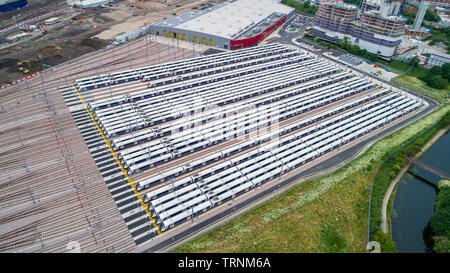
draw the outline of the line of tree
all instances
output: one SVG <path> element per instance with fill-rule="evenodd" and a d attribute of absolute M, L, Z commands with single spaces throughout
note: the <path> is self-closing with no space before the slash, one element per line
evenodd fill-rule
<path fill-rule="evenodd" d="M 438 186 L 439 190 L 436 201 L 434 213 L 431 219 L 430 225 L 434 236 L 433 237 L 434 244 L 433 251 L 439 253 L 450 253 L 450 181 L 443 180 L 439 182 Z"/>
<path fill-rule="evenodd" d="M 289 6 L 295 8 L 295 10 L 300 12 L 307 13 L 312 15 L 316 15 L 315 14 L 317 10 L 317 7 L 311 5 L 309 1 L 305 1 L 303 4 L 295 1 L 293 0 L 282 0 L 281 3 Z"/>

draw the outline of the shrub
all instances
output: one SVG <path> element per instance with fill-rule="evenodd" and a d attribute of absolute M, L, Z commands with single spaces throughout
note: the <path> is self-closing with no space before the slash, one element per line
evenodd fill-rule
<path fill-rule="evenodd" d="M 399 165 L 395 164 L 395 166 L 394 164 L 392 168 L 395 173 L 398 173 L 401 169 L 401 167 Z"/>
<path fill-rule="evenodd" d="M 321 251 L 325 252 L 329 252 L 338 253 L 346 252 L 346 244 L 347 244 L 345 239 L 340 233 L 334 225 L 327 224 L 323 224 L 319 232 L 319 240 Z"/>
<path fill-rule="evenodd" d="M 380 230 L 374 235 L 373 240 L 378 242 L 379 244 L 380 242 L 381 252 L 382 253 L 396 253 L 397 251 L 395 244 L 392 240 L 390 234 L 386 234 Z"/>
<path fill-rule="evenodd" d="M 445 63 L 442 67 L 442 77 L 448 80 L 450 80 L 450 63 Z"/>
<path fill-rule="evenodd" d="M 431 219 L 431 226 L 433 233 L 437 236 L 449 236 L 448 232 L 450 225 L 450 187 L 446 186 L 447 187 L 440 187 L 440 189 L 436 200 L 434 213 Z"/>
<path fill-rule="evenodd" d="M 433 251 L 437 253 L 450 253 L 450 240 L 443 236 L 436 236 L 434 237 L 433 238 L 434 244 Z"/>

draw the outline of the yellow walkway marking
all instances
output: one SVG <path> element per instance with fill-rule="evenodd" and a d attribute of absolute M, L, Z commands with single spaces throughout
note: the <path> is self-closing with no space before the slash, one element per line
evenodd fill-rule
<path fill-rule="evenodd" d="M 117 164 L 121 170 L 132 189 L 136 197 L 138 198 L 139 202 L 144 209 L 153 225 L 155 227 L 158 234 L 162 234 L 154 219 L 152 218 L 147 206 L 142 200 L 142 198 L 135 188 L 134 184 L 123 167 L 118 158 L 116 154 L 111 147 L 109 142 L 106 138 L 106 137 L 102 131 L 90 110 L 86 107 L 85 108 L 86 110 L 89 115 L 95 126 L 99 132 L 102 138 L 106 144 L 110 152 L 113 156 Z M 72 86 L 76 92 L 79 98 L 83 105 L 84 107 L 85 103 L 81 95 L 75 86 L 72 83 Z"/>

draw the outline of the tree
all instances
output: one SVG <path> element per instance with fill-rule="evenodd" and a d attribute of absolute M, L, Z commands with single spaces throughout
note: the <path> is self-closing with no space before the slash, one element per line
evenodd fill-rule
<path fill-rule="evenodd" d="M 416 56 L 414 56 L 409 62 L 410 65 L 416 67 L 418 66 L 419 62 L 419 58 Z"/>
<path fill-rule="evenodd" d="M 369 54 L 368 56 L 368 51 L 366 49 L 362 49 L 360 52 L 360 55 L 364 58 L 368 58 Z"/>
<path fill-rule="evenodd" d="M 435 253 L 450 253 L 450 242 L 446 237 L 442 236 L 437 236 L 433 237 L 433 239 L 434 243 L 433 250 Z"/>
<path fill-rule="evenodd" d="M 435 210 L 433 215 L 431 219 L 431 223 L 430 224 L 434 234 L 437 236 L 445 236 L 448 238 L 450 234 L 449 230 L 450 224 L 450 186 L 442 186 L 439 191 L 435 205 Z"/>
<path fill-rule="evenodd" d="M 430 73 L 432 75 L 442 75 L 442 68 L 440 66 L 434 65 L 430 70 L 429 74 Z"/>
<path fill-rule="evenodd" d="M 435 22 L 439 22 L 441 19 L 438 15 L 431 11 L 432 10 L 427 9 L 424 17 L 426 19 L 424 20 Z"/>
<path fill-rule="evenodd" d="M 350 48 L 350 43 L 348 41 L 348 37 L 345 37 L 340 40 L 341 42 L 341 46 L 343 49 L 348 51 Z"/>
<path fill-rule="evenodd" d="M 450 80 L 450 63 L 445 63 L 442 67 L 442 77 L 448 80 Z"/>
<path fill-rule="evenodd" d="M 303 9 L 304 8 L 306 9 L 310 7 L 310 2 L 309 1 L 305 1 L 303 5 Z"/>
<path fill-rule="evenodd" d="M 360 47 L 357 45 L 352 45 L 350 48 L 349 52 L 355 55 L 359 55 L 360 51 Z"/>
<path fill-rule="evenodd" d="M 433 88 L 440 89 L 444 89 L 446 88 L 448 84 L 448 80 L 441 77 L 443 76 L 440 75 L 436 75 L 429 77 L 426 81 L 427 85 Z"/>

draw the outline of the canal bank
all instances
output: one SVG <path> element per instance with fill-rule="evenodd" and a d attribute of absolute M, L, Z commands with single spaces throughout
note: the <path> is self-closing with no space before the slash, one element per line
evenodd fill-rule
<path fill-rule="evenodd" d="M 398 184 L 393 197 L 393 202 L 391 214 L 391 223 L 392 239 L 395 243 L 399 253 L 421 253 L 430 252 L 429 245 L 426 241 L 429 236 L 429 230 L 427 230 L 427 226 L 433 214 L 435 201 L 437 193 L 436 184 L 441 178 L 433 173 L 409 163 L 390 185 L 391 191 Z M 447 128 L 443 129 L 428 142 L 418 154 L 419 161 L 439 170 L 446 173 L 450 173 L 450 166 L 448 159 L 450 152 L 450 134 Z M 383 219 L 382 231 L 388 231 L 386 220 L 387 219 Z"/>

